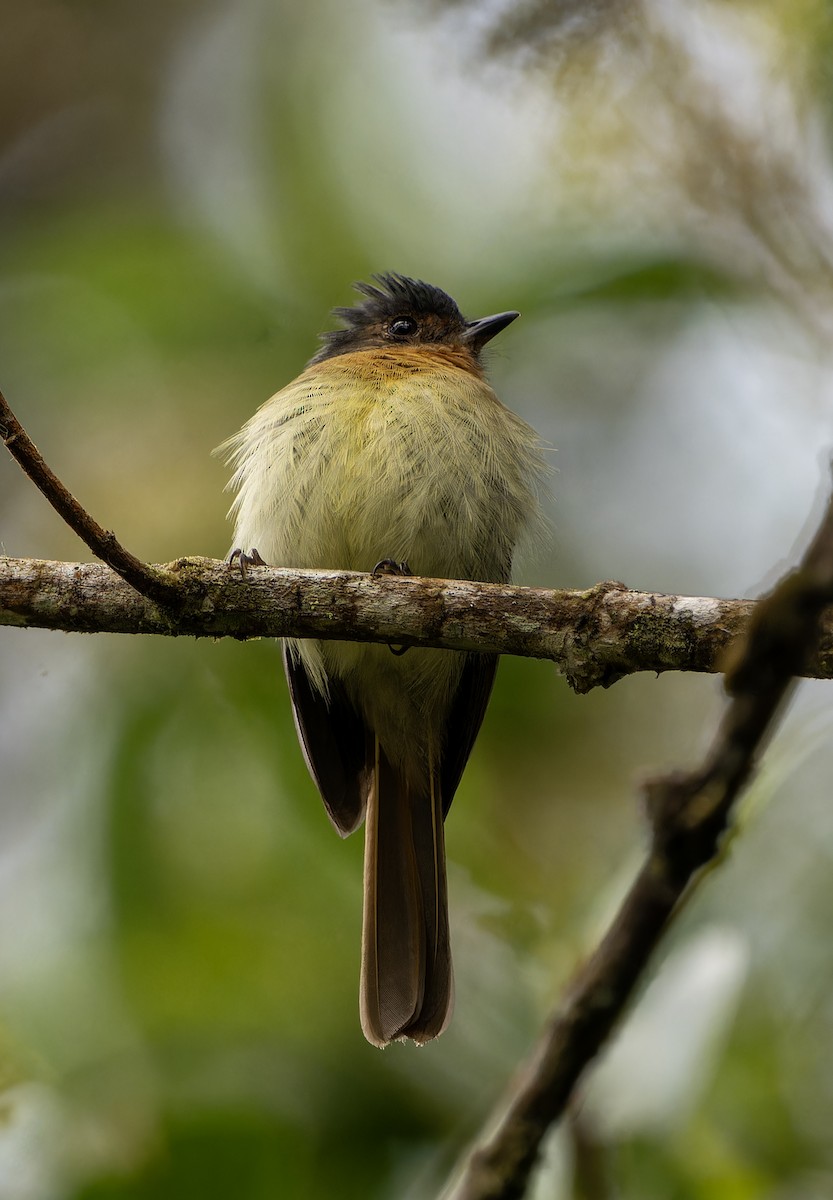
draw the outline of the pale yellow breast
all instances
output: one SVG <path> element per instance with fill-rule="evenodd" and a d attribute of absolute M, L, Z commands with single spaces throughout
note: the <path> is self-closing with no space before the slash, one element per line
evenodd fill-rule
<path fill-rule="evenodd" d="M 365 352 L 343 356 L 308 370 L 269 400 L 230 444 L 235 472 L 235 545 L 256 549 L 273 565 L 370 570 L 382 557 L 408 561 L 414 573 L 490 580 L 507 578 L 512 546 L 536 507 L 535 482 L 542 467 L 536 434 L 502 405 L 483 380 L 449 362 L 427 371 L 423 354 Z"/>

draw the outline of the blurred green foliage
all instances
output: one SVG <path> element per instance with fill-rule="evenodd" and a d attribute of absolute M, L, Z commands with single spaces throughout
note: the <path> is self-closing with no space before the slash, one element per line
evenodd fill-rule
<path fill-rule="evenodd" d="M 494 352 L 490 369 L 499 393 L 555 444 L 551 537 L 520 566 L 523 581 L 579 587 L 616 577 L 635 587 L 706 594 L 754 593 L 801 540 L 830 443 L 830 361 L 818 334 L 831 315 L 825 274 L 830 92 L 828 3 L 714 4 L 692 20 L 684 4 L 622 22 L 596 3 L 582 38 L 558 38 L 580 5 L 527 5 L 501 33 L 477 5 L 198 4 L 0 0 L 0 385 L 52 466 L 103 523 L 149 561 L 227 551 L 225 471 L 209 452 L 307 361 L 332 306 L 348 302 L 350 280 L 394 268 L 445 286 L 471 315 L 517 305 L 524 317 Z M 0 744 L 3 800 L 0 863 L 0 1083 L 6 1085 L 0 1140 L 0 1200 L 211 1197 L 421 1197 L 435 1195 L 627 884 L 645 839 L 634 786 L 643 772 L 700 754 L 720 708 L 718 683 L 698 678 L 634 678 L 579 699 L 544 664 L 508 660 L 447 826 L 458 1007 L 450 1030 L 434 1045 L 371 1050 L 358 1029 L 361 834 L 343 843 L 333 834 L 298 751 L 276 646 L 60 636 L 0 629 Z M 712 1014 L 696 1036 L 677 999 L 651 1001 L 665 962 L 636 1010 L 652 1014 L 638 1069 L 605 1064 L 587 1091 L 593 1145 L 621 1197 L 815 1198 L 833 1194 L 833 1004 L 829 688 L 805 688 L 766 763 L 725 860 L 680 919 L 667 946 L 684 985 Z M 82 550 L 6 458 L 0 466 L 0 549 L 11 555 L 76 559 Z M 573 1195 L 569 1129 L 555 1138 L 536 1196 Z M 675 1067 L 676 1046 L 690 1049 L 700 1068 Z"/>

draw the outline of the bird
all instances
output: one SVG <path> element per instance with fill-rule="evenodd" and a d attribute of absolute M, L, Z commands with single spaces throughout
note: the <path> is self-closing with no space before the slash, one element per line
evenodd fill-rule
<path fill-rule="evenodd" d="M 332 311 L 341 326 L 320 335 L 321 345 L 299 376 L 265 402 L 237 434 L 218 448 L 232 469 L 234 558 L 272 566 L 401 574 L 501 583 L 509 582 L 516 545 L 540 522 L 541 483 L 547 471 L 542 443 L 534 430 L 501 402 L 485 378 L 483 348 L 520 315 L 516 310 L 468 321 L 450 296 L 440 288 L 395 272 L 354 284 L 361 301 Z M 406 1039 L 421 1045 L 440 1035 L 450 1021 L 454 996 L 448 912 L 444 822 L 484 717 L 497 669 L 497 654 L 292 638 L 284 640 L 283 660 L 299 743 L 332 824 L 344 838 L 365 822 L 360 1017 L 364 1035 L 375 1047 Z"/>

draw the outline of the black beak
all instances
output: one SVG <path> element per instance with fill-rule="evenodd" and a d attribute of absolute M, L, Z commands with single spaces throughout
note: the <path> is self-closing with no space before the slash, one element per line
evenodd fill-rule
<path fill-rule="evenodd" d="M 518 311 L 508 311 L 469 322 L 464 336 L 466 341 L 474 353 L 478 353 L 487 343 L 504 329 L 520 315 Z"/>

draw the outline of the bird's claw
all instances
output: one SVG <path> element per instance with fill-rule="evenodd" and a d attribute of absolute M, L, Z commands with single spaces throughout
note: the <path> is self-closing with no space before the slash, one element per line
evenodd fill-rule
<path fill-rule="evenodd" d="M 238 563 L 241 576 L 245 579 L 248 575 L 248 567 L 254 567 L 267 566 L 268 564 L 264 561 L 256 548 L 252 548 L 251 552 L 247 553 L 241 548 L 234 549 L 229 557 L 228 563 L 229 567 L 233 567 L 236 561 Z"/>
<path fill-rule="evenodd" d="M 382 575 L 405 576 L 411 576 L 412 572 L 407 561 L 399 561 L 389 558 L 378 561 L 371 573 L 375 576 Z"/>
<path fill-rule="evenodd" d="M 373 575 L 411 576 L 412 572 L 407 561 L 399 561 L 389 558 L 378 561 L 372 570 Z M 405 654 L 409 647 L 400 645 L 399 646 L 387 645 L 390 652 L 397 657 Z"/>

